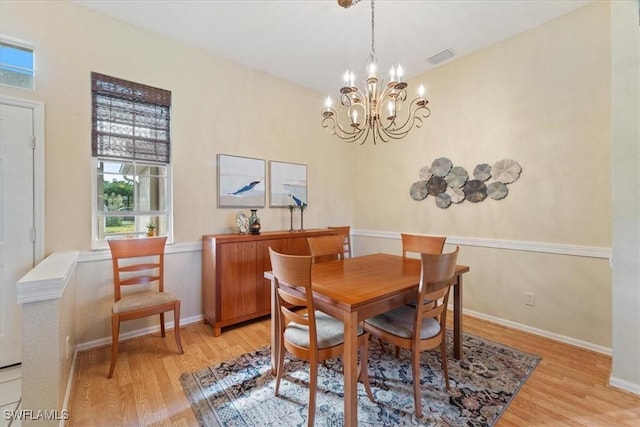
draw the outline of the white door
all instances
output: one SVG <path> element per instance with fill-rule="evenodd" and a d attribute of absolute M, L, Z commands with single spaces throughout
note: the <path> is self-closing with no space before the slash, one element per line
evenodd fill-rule
<path fill-rule="evenodd" d="M 22 324 L 21 307 L 16 300 L 16 282 L 34 266 L 35 260 L 34 199 L 34 151 L 33 146 L 34 124 L 33 109 L 14 105 L 0 104 L 1 111 L 0 120 L 0 298 L 0 367 L 21 363 L 21 354 Z"/>

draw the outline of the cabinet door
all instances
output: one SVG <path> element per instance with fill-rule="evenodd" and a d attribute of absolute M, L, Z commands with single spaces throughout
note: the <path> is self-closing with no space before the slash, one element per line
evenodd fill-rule
<path fill-rule="evenodd" d="M 219 250 L 220 279 L 219 283 L 220 289 L 220 303 L 221 319 L 216 319 L 223 322 L 232 319 L 253 314 L 258 310 L 257 301 L 256 266 L 257 262 L 256 253 L 256 242 L 239 242 L 237 243 L 225 243 L 220 245 Z"/>
<path fill-rule="evenodd" d="M 291 255 L 304 255 L 309 256 L 310 252 L 307 241 L 307 237 L 305 235 L 304 237 L 300 237 L 288 239 L 288 244 L 287 253 Z"/>

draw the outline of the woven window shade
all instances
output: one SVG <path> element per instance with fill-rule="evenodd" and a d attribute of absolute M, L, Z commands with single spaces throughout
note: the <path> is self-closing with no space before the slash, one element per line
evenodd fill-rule
<path fill-rule="evenodd" d="M 92 137 L 92 156 L 97 157 L 138 160 L 169 163 L 170 159 L 170 120 L 171 92 L 165 90 L 91 72 L 93 120 Z"/>

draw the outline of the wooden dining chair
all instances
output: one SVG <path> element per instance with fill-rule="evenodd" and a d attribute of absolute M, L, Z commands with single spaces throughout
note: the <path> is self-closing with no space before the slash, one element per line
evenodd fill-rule
<path fill-rule="evenodd" d="M 308 425 L 312 426 L 314 422 L 317 385 L 317 375 L 318 363 L 342 355 L 344 343 L 344 323 L 329 315 L 315 310 L 311 282 L 311 273 L 312 257 L 279 254 L 269 247 L 270 258 L 277 296 L 277 308 L 280 319 L 280 347 L 278 353 L 275 393 L 277 397 L 284 370 L 284 359 L 285 349 L 294 356 L 309 362 L 309 392 Z M 358 368 L 360 377 L 370 400 L 374 401 L 368 378 L 368 334 L 359 327 L 360 366 Z"/>
<path fill-rule="evenodd" d="M 440 346 L 443 373 L 447 390 L 450 389 L 447 366 L 446 335 L 446 318 L 449 293 L 455 270 L 459 248 L 457 246 L 454 252 L 443 254 L 421 254 L 422 270 L 419 285 L 416 296 L 417 306 L 423 309 L 412 308 L 405 305 L 390 311 L 365 320 L 364 325 L 366 332 L 394 345 L 411 351 L 411 358 L 415 413 L 418 418 L 422 417 L 420 371 L 420 353 Z M 432 300 L 433 304 L 424 304 L 424 300 Z"/>
<path fill-rule="evenodd" d="M 407 256 L 407 252 L 411 252 L 419 254 L 425 253 L 432 254 L 441 254 L 443 250 L 446 238 L 446 237 L 401 233 L 402 243 L 402 255 L 405 259 Z"/>
<path fill-rule="evenodd" d="M 403 258 L 407 258 L 407 252 L 413 252 L 419 254 L 441 254 L 443 250 L 446 239 L 446 237 L 424 235 L 420 235 L 401 233 L 402 241 L 402 254 Z M 407 304 L 415 309 L 417 302 L 412 301 Z M 432 301 L 427 300 L 423 303 L 428 304 Z"/>
<path fill-rule="evenodd" d="M 328 235 L 309 237 L 306 239 L 309 247 L 313 263 L 344 259 L 344 241 L 343 236 L 337 234 L 335 235 Z"/>
<path fill-rule="evenodd" d="M 112 309 L 112 346 L 111 363 L 108 378 L 112 378 L 118 355 L 119 332 L 120 322 L 159 314 L 161 336 L 165 336 L 164 312 L 174 310 L 174 330 L 177 347 L 180 354 L 184 353 L 180 337 L 180 300 L 168 292 L 164 292 L 164 252 L 167 236 L 160 237 L 110 240 L 108 242 L 112 257 L 114 293 L 114 303 Z M 134 292 L 129 292 L 122 287 L 129 287 Z"/>
<path fill-rule="evenodd" d="M 344 251 L 346 257 L 347 255 L 349 259 L 353 256 L 352 254 L 350 234 L 350 226 L 329 226 L 328 229 L 335 230 L 338 234 L 343 236 L 344 242 Z"/>
<path fill-rule="evenodd" d="M 446 238 L 437 236 L 411 234 L 405 233 L 401 233 L 402 245 L 402 257 L 407 259 L 407 254 L 408 252 L 420 254 L 424 253 L 433 254 L 441 254 L 443 250 Z M 415 309 L 418 301 L 414 300 L 407 303 L 407 306 Z M 399 355 L 399 348 L 395 346 L 395 354 L 397 358 Z M 431 304 L 430 300 L 426 299 L 423 304 Z"/>

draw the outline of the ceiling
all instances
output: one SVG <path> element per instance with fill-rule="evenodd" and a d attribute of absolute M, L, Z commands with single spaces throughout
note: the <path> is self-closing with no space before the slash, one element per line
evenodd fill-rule
<path fill-rule="evenodd" d="M 78 4 L 148 30 L 202 49 L 325 94 L 335 95 L 342 82 L 342 76 L 347 68 L 355 72 L 357 82 L 364 78 L 371 48 L 371 6 L 369 0 L 363 0 L 348 9 L 341 8 L 335 0 L 89 0 L 72 0 Z M 375 5 L 375 49 L 381 76 L 387 77 L 387 70 L 401 62 L 408 79 L 532 28 L 588 4 L 591 0 L 376 0 Z M 427 59 L 447 49 L 455 51 L 454 57 L 434 66 Z"/>

